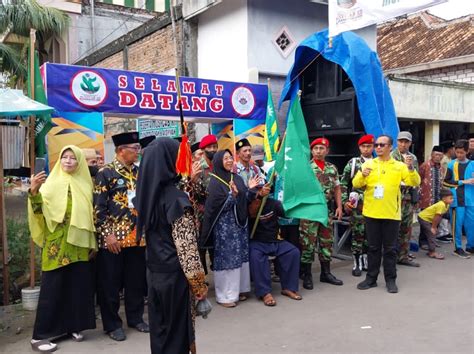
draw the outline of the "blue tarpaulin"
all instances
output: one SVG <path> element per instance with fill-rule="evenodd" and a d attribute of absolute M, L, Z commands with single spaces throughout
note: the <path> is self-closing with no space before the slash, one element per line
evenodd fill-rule
<path fill-rule="evenodd" d="M 334 37 L 330 49 L 328 43 L 328 30 L 323 30 L 312 35 L 299 44 L 295 53 L 295 61 L 287 76 L 285 85 L 280 100 L 280 105 L 286 100 L 293 99 L 299 89 L 299 80 L 294 78 L 309 64 L 313 61 L 319 53 L 327 60 L 339 64 L 347 74 L 354 85 L 360 114 L 364 126 L 367 133 L 377 136 L 384 134 L 390 135 L 395 141 L 399 131 L 398 123 L 393 103 L 387 83 L 384 77 L 381 65 L 376 52 L 372 51 L 361 37 L 352 32 L 344 32 Z"/>

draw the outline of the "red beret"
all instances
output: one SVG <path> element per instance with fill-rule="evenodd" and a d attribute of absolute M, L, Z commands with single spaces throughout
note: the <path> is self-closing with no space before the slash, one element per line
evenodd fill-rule
<path fill-rule="evenodd" d="M 375 139 L 373 135 L 369 134 L 363 136 L 358 140 L 358 144 L 359 146 L 363 144 L 373 144 L 375 143 Z"/>
<path fill-rule="evenodd" d="M 313 146 L 318 145 L 322 145 L 328 148 L 329 146 L 329 140 L 325 138 L 318 138 L 314 140 L 313 141 L 310 146 L 310 148 L 313 148 Z"/>
<path fill-rule="evenodd" d="M 199 145 L 199 149 L 203 149 L 208 146 L 212 144 L 217 144 L 217 140 L 216 136 L 211 134 L 212 135 L 207 135 L 202 138 Z"/>

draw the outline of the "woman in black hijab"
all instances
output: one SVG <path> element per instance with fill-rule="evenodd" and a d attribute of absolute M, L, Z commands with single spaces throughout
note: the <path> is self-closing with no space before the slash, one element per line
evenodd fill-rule
<path fill-rule="evenodd" d="M 254 188 L 258 185 L 258 179 L 249 180 L 249 190 L 245 185 L 241 177 L 231 172 L 233 167 L 234 160 L 230 150 L 224 150 L 216 153 L 213 159 L 213 171 L 208 188 L 209 195 L 206 200 L 202 234 L 202 241 L 205 247 L 214 247 L 214 261 L 213 266 L 216 295 L 216 301 L 224 307 L 236 307 L 237 301 L 246 299 L 242 294 L 250 291 L 249 254 L 249 237 L 247 224 L 248 214 L 248 203 L 255 198 L 258 191 Z"/>
<path fill-rule="evenodd" d="M 151 346 L 152 353 L 195 353 L 195 337 L 194 333 L 195 299 L 204 299 L 207 294 L 204 271 L 199 256 L 197 245 L 197 234 L 191 204 L 187 195 L 176 187 L 178 177 L 175 171 L 175 166 L 179 145 L 178 141 L 168 138 L 158 138 L 145 148 L 140 166 L 135 205 L 138 213 L 137 226 L 137 237 L 146 237 L 146 243 L 148 295 L 148 305 Z"/>

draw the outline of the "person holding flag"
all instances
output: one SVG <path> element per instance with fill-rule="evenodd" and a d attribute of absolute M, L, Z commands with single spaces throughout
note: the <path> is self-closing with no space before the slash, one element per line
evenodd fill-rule
<path fill-rule="evenodd" d="M 299 97 L 293 97 L 288 115 L 287 129 L 275 165 L 275 170 L 282 179 L 282 202 L 286 217 L 303 219 L 302 223 L 312 225 L 313 229 L 311 235 L 303 225 L 303 233 L 299 239 L 306 242 L 302 249 L 303 254 L 301 259 L 306 281 L 303 283 L 303 287 L 311 289 L 313 285 L 311 273 L 311 266 L 314 256 L 317 229 L 327 230 L 327 234 L 333 235 L 328 226 L 328 207 L 323 189 L 308 162 L 310 155 L 308 135 L 300 102 Z M 331 274 L 329 266 L 331 257 L 332 236 L 324 238 L 325 251 L 320 253 L 322 271 L 320 280 L 331 284 L 342 285 L 341 281 Z M 338 212 L 337 217 L 342 214 L 342 204 L 338 203 Z M 308 242 L 310 236 L 314 242 Z"/>

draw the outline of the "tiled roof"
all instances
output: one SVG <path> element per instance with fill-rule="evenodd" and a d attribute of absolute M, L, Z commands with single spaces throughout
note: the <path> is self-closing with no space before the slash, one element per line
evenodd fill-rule
<path fill-rule="evenodd" d="M 473 24 L 474 16 L 470 15 L 449 21 L 444 20 L 425 12 L 421 12 L 403 19 L 387 22 L 378 26 L 377 33 L 377 50 L 384 70 L 437 61 L 438 60 L 454 58 L 467 55 L 474 54 L 474 35 Z"/>

